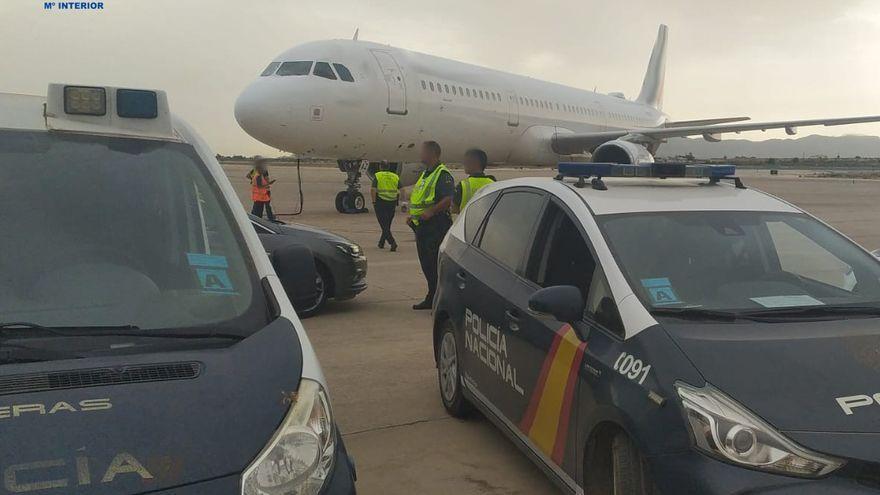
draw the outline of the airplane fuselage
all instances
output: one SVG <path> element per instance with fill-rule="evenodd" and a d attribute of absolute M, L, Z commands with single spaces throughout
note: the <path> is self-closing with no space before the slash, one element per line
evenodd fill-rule
<path fill-rule="evenodd" d="M 552 150 L 550 140 L 556 134 L 608 131 L 625 128 L 661 126 L 668 118 L 661 110 L 616 96 L 602 94 L 375 43 L 349 40 L 308 42 L 293 48 L 274 58 L 277 63 L 300 61 L 341 64 L 350 69 L 354 82 L 345 82 L 337 69 L 333 80 L 315 75 L 279 75 L 274 73 L 257 78 L 242 94 L 236 104 L 236 117 L 243 128 L 255 138 L 278 149 L 304 156 L 376 161 L 417 162 L 419 144 L 427 139 L 440 142 L 447 160 L 456 162 L 468 148 L 477 147 L 486 151 L 493 163 L 553 165 L 563 157 Z"/>

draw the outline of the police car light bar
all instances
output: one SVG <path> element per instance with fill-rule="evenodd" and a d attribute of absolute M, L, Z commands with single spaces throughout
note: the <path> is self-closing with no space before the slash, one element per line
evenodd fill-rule
<path fill-rule="evenodd" d="M 579 187 L 585 186 L 585 179 L 593 178 L 592 184 L 595 189 L 606 190 L 601 178 L 606 177 L 654 178 L 708 178 L 711 183 L 716 183 L 720 180 L 725 179 L 733 180 L 738 188 L 743 188 L 741 181 L 735 176 L 736 170 L 735 165 L 692 164 L 669 162 L 660 162 L 640 164 L 628 164 L 585 162 L 559 162 L 557 168 L 558 172 L 557 179 L 570 178 L 577 178 Z"/>

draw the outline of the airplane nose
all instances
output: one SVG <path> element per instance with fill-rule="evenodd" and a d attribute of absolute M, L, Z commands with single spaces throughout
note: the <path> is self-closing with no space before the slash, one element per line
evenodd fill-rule
<path fill-rule="evenodd" d="M 249 85 L 239 96 L 235 102 L 234 111 L 235 118 L 241 128 L 252 137 L 267 144 L 272 144 L 276 139 L 283 124 L 278 113 L 278 104 L 272 96 L 272 92 L 259 80 Z"/>

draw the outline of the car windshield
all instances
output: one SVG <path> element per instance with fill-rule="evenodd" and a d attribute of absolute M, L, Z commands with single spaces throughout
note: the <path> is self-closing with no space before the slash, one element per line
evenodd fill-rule
<path fill-rule="evenodd" d="M 0 131 L 0 274 L 0 323 L 21 322 L 48 327 L 116 327 L 177 331 L 199 329 L 243 335 L 265 326 L 268 313 L 253 264 L 222 194 L 192 146 L 175 142 L 41 132 Z"/>
<path fill-rule="evenodd" d="M 635 292 L 649 309 L 674 311 L 683 308 L 757 313 L 799 308 L 826 308 L 842 306 L 880 306 L 880 262 L 847 239 L 808 215 L 797 213 L 701 211 L 606 215 L 598 217 L 601 228 L 618 263 Z"/>

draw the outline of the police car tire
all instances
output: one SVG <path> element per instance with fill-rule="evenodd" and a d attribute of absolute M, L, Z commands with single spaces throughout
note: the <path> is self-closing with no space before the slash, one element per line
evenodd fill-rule
<path fill-rule="evenodd" d="M 658 493 L 651 480 L 648 466 L 644 457 L 630 438 L 622 432 L 618 432 L 613 438 L 611 445 L 612 491 L 610 495 L 650 495 Z"/>
<path fill-rule="evenodd" d="M 462 419 L 467 417 L 473 412 L 473 405 L 462 395 L 462 388 L 460 362 L 460 356 L 458 352 L 458 344 L 455 334 L 454 327 L 451 321 L 446 320 L 443 325 L 438 345 L 437 353 L 438 357 L 438 384 L 441 400 L 445 408 L 451 416 Z M 443 392 L 443 383 L 441 366 L 439 361 L 442 351 L 442 346 L 447 334 L 451 336 L 452 340 L 455 344 L 454 349 L 456 360 L 457 377 L 455 389 L 451 400 L 447 400 Z"/>

